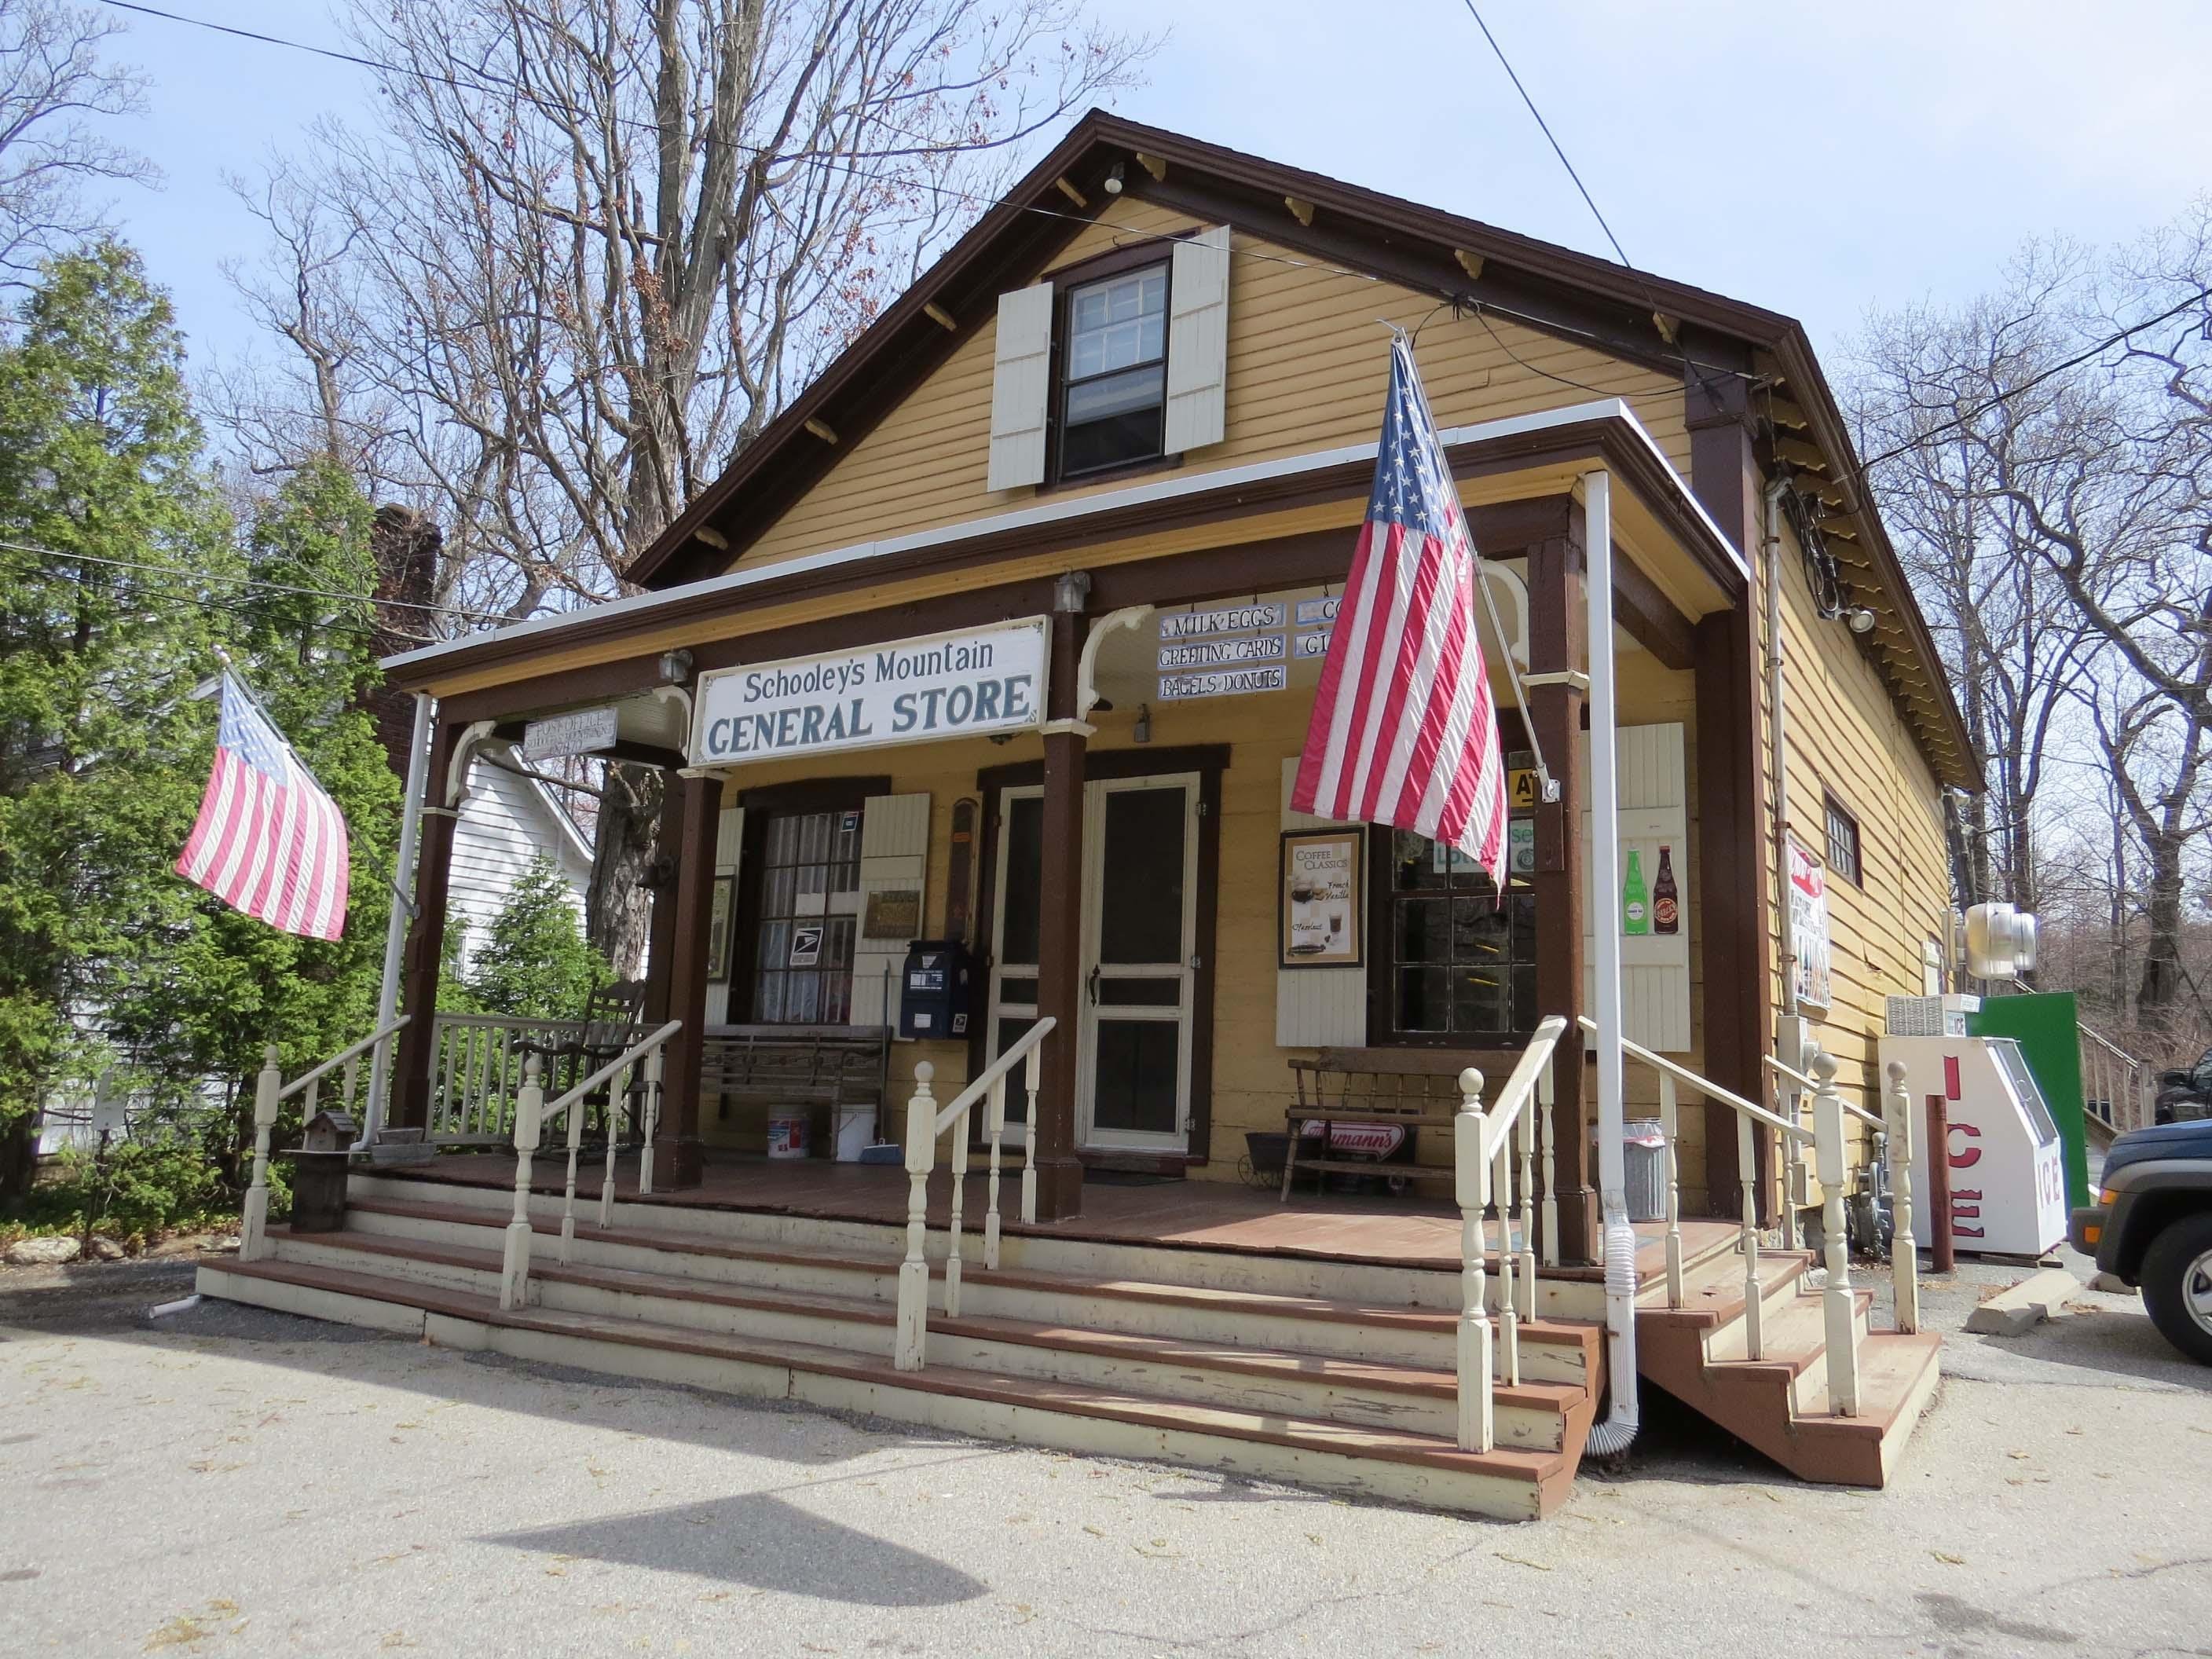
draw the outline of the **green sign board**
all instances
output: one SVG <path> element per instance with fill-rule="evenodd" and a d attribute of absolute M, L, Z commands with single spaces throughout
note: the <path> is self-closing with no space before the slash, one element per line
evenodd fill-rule
<path fill-rule="evenodd" d="M 1985 996 L 1980 1012 L 1968 1016 L 1969 1035 L 2014 1037 L 2059 1129 L 2069 1206 L 2078 1207 L 2089 1204 L 2084 1113 L 2075 996 L 2066 992 Z"/>

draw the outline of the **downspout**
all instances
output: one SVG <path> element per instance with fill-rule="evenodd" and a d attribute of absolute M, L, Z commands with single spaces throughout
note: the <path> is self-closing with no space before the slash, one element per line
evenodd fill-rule
<path fill-rule="evenodd" d="M 1640 1428 L 1635 1323 L 1636 1241 L 1625 1200 L 1623 1001 L 1620 916 L 1617 718 L 1609 474 L 1596 471 L 1583 475 L 1589 678 L 1589 771 L 1592 787 L 1592 868 L 1602 887 L 1585 898 L 1603 908 L 1594 927 L 1598 1101 L 1598 1164 L 1601 1205 L 1610 1404 L 1607 1419 L 1591 1428 L 1585 1448 L 1591 1455 L 1611 1456 L 1626 1450 Z"/>
<path fill-rule="evenodd" d="M 425 793 L 434 700 L 426 691 L 415 693 L 416 704 L 403 801 L 403 811 L 394 870 L 374 1031 L 386 1029 L 397 1016 L 401 964 L 404 941 L 416 908 L 410 896 Z M 391 1042 L 388 1038 L 372 1049 L 370 1079 L 361 1136 L 349 1150 L 357 1153 L 374 1146 L 380 1132 L 391 1072 Z"/>
<path fill-rule="evenodd" d="M 1784 704 L 1780 565 L 1780 505 L 1790 488 L 1786 473 L 1770 482 L 1764 492 L 1765 523 L 1761 548 L 1765 568 L 1765 653 L 1769 702 L 1769 770 L 1773 781 L 1773 851 L 1780 951 L 1781 1010 L 1785 1018 L 1797 1012 L 1795 983 L 1795 943 L 1790 918 L 1787 808 L 1787 746 Z"/>

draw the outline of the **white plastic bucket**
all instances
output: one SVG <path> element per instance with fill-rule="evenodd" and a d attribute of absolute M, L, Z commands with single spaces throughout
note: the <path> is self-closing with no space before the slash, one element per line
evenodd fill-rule
<path fill-rule="evenodd" d="M 858 1163 L 862 1151 L 872 1142 L 875 1113 L 872 1106 L 862 1105 L 852 1107 L 839 1107 L 836 1111 L 834 1139 L 836 1162 Z"/>
<path fill-rule="evenodd" d="M 808 1156 L 808 1115 L 802 1110 L 772 1112 L 768 1118 L 767 1155 L 770 1160 L 803 1159 Z"/>

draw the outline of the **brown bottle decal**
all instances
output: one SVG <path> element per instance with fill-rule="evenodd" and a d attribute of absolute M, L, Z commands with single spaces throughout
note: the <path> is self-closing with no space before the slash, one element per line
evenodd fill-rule
<path fill-rule="evenodd" d="M 1663 843 L 1660 848 L 1660 860 L 1653 890 L 1653 930 L 1656 934 L 1673 935 L 1679 933 L 1680 911 L 1677 884 L 1671 864 L 1671 848 Z"/>

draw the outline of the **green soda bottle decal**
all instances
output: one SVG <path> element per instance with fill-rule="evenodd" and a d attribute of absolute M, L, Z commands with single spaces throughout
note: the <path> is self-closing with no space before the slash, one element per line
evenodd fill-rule
<path fill-rule="evenodd" d="M 1647 935 L 1650 930 L 1648 894 L 1638 851 L 1628 852 L 1626 874 L 1622 890 L 1622 927 L 1624 934 L 1633 936 Z"/>

